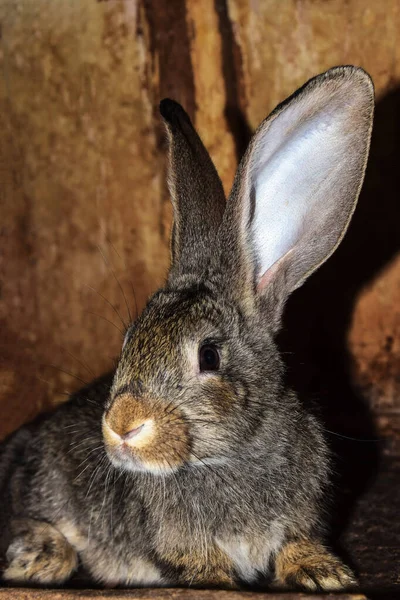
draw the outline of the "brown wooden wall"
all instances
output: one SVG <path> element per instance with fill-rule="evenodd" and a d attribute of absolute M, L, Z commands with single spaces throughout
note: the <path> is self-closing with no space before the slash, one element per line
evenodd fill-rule
<path fill-rule="evenodd" d="M 340 428 L 362 436 L 380 433 L 390 434 L 399 427 L 400 395 L 400 5 L 397 0 L 175 0 L 35 0 L 1 0 L 0 5 L 0 212 L 0 386 L 1 434 L 9 432 L 44 407 L 61 401 L 67 392 L 111 367 L 121 345 L 121 321 L 129 318 L 123 291 L 131 312 L 141 308 L 150 292 L 162 282 L 168 263 L 168 240 L 171 211 L 165 184 L 165 137 L 156 106 L 163 96 L 173 97 L 186 107 L 216 163 L 227 191 L 252 129 L 279 102 L 310 77 L 336 64 L 361 64 L 374 78 L 377 95 L 376 124 L 367 178 L 353 224 L 339 253 L 292 298 L 286 317 L 288 333 L 281 337 L 289 367 L 296 383 L 324 402 Z"/>

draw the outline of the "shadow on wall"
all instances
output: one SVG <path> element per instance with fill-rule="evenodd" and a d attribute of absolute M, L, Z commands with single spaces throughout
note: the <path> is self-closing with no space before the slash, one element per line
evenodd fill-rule
<path fill-rule="evenodd" d="M 346 340 L 356 299 L 363 287 L 371 282 L 400 249 L 400 89 L 395 89 L 377 103 L 369 164 L 360 199 L 348 232 L 336 253 L 289 301 L 285 315 L 283 332 L 279 341 L 288 367 L 288 375 L 295 388 L 299 390 L 305 402 L 312 402 L 322 416 L 326 429 L 330 431 L 327 435 L 336 459 L 335 504 L 333 529 L 337 538 L 353 514 L 354 502 L 363 492 L 376 474 L 383 446 L 378 437 L 366 398 L 353 387 L 350 375 L 350 360 Z"/>

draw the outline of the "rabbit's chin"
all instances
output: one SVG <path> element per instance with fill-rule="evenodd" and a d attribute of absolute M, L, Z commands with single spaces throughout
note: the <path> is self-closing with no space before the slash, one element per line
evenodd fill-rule
<path fill-rule="evenodd" d="M 177 471 L 184 463 L 176 464 L 170 464 L 165 461 L 145 461 L 134 455 L 131 450 L 123 445 L 117 448 L 110 448 L 106 447 L 107 454 L 110 461 L 114 467 L 125 472 L 142 473 L 150 473 L 156 475 L 167 475 Z"/>
<path fill-rule="evenodd" d="M 202 460 L 195 456 L 190 455 L 187 461 L 183 461 L 179 463 L 171 464 L 164 461 L 146 461 L 133 454 L 131 450 L 123 445 L 118 448 L 111 448 L 106 446 L 107 456 L 114 467 L 125 472 L 144 473 L 150 473 L 156 475 L 167 475 L 175 472 L 182 467 L 191 468 L 205 468 L 215 466 L 221 466 L 225 465 L 229 462 L 225 456 L 205 457 Z"/>

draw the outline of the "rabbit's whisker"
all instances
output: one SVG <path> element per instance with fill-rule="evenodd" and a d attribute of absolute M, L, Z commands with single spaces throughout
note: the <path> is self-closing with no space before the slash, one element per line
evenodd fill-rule
<path fill-rule="evenodd" d="M 48 387 L 51 388 L 51 391 L 57 394 L 66 395 L 66 396 L 70 396 L 72 392 L 65 390 L 54 389 L 53 387 L 53 383 L 45 379 L 40 376 L 36 375 L 35 378 L 39 381 L 43 382 L 43 383 L 47 384 Z"/>
<path fill-rule="evenodd" d="M 76 483 L 79 478 L 87 469 L 91 466 L 90 463 L 74 478 L 73 483 Z M 84 462 L 86 462 L 85 460 Z"/>
<path fill-rule="evenodd" d="M 103 444 L 92 449 L 88 452 L 87 451 L 87 456 L 80 464 L 78 468 L 80 468 L 87 461 L 91 458 L 91 454 L 96 451 L 103 449 Z"/>
<path fill-rule="evenodd" d="M 61 349 L 74 359 L 76 361 L 83 367 L 94 377 L 95 377 L 95 373 L 93 371 L 88 365 L 87 363 L 73 354 L 67 349 L 61 346 Z"/>
<path fill-rule="evenodd" d="M 103 251 L 102 250 L 98 244 L 97 248 L 101 255 L 104 261 L 104 262 L 111 272 L 122 294 L 128 313 L 129 321 L 132 322 L 132 318 L 128 303 L 124 291 L 120 282 L 116 275 L 115 271 L 111 263 L 112 262 L 107 261 Z M 125 328 L 127 328 L 126 326 L 125 324 Z"/>
<path fill-rule="evenodd" d="M 89 480 L 88 489 L 85 496 L 85 500 L 87 498 L 89 494 L 95 480 L 96 476 L 102 468 L 104 464 L 108 459 L 107 455 L 105 453 L 104 456 L 98 460 L 92 473 Z"/>
<path fill-rule="evenodd" d="M 132 291 L 135 307 L 135 320 L 137 319 L 138 315 L 138 306 L 137 302 L 136 293 L 135 293 L 132 281 L 129 281 Z"/>
<path fill-rule="evenodd" d="M 356 438 L 334 432 L 324 427 L 324 430 L 328 433 L 335 436 L 340 437 L 340 438 L 352 441 L 370 443 L 375 443 L 384 442 L 384 438 L 368 439 L 360 438 Z"/>
<path fill-rule="evenodd" d="M 87 288 L 96 293 L 109 305 L 118 317 L 119 318 L 124 329 L 127 329 L 127 326 L 125 322 L 122 318 L 120 314 L 115 305 L 111 302 L 102 294 L 97 290 L 91 286 L 87 284 L 84 284 Z"/>
<path fill-rule="evenodd" d="M 89 383 L 80 377 L 69 371 L 61 368 L 54 364 L 49 364 L 45 365 L 41 365 L 44 367 L 48 367 L 53 368 L 63 373 L 75 378 L 77 380 L 81 382 L 81 383 L 86 386 L 90 384 Z"/>
<path fill-rule="evenodd" d="M 105 229 L 99 221 L 99 225 L 104 234 L 105 237 L 107 241 L 118 257 L 122 262 L 124 266 L 124 268 L 126 268 L 126 264 L 124 259 L 120 255 L 112 241 L 108 235 Z M 129 281 L 132 291 L 134 301 L 135 305 L 135 321 L 138 315 L 138 307 L 137 302 L 136 295 L 134 290 L 132 281 Z M 128 311 L 129 313 L 129 309 L 128 307 Z"/>
<path fill-rule="evenodd" d="M 107 322 L 115 327 L 121 334 L 124 338 L 124 333 L 114 322 L 99 314 L 91 311 L 86 311 L 88 310 L 84 311 L 88 314 L 95 316 Z"/>
<path fill-rule="evenodd" d="M 93 442 L 98 442 L 98 440 L 96 437 L 92 436 L 93 437 L 88 437 L 81 441 L 74 441 L 70 442 L 70 450 L 68 450 L 67 454 L 68 454 L 75 451 L 79 448 L 80 448 L 85 444 L 90 446 Z M 73 431 L 72 432 L 68 432 L 73 434 L 77 433 Z"/>

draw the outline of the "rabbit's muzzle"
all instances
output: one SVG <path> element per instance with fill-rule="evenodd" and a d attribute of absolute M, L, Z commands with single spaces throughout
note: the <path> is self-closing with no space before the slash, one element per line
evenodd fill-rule
<path fill-rule="evenodd" d="M 102 426 L 104 443 L 110 460 L 116 467 L 132 471 L 148 471 L 161 474 L 175 470 L 190 459 L 190 442 L 188 426 L 182 414 L 177 407 L 172 407 L 166 403 L 150 398 L 137 398 L 127 392 L 116 396 L 110 407 L 103 416 Z"/>

